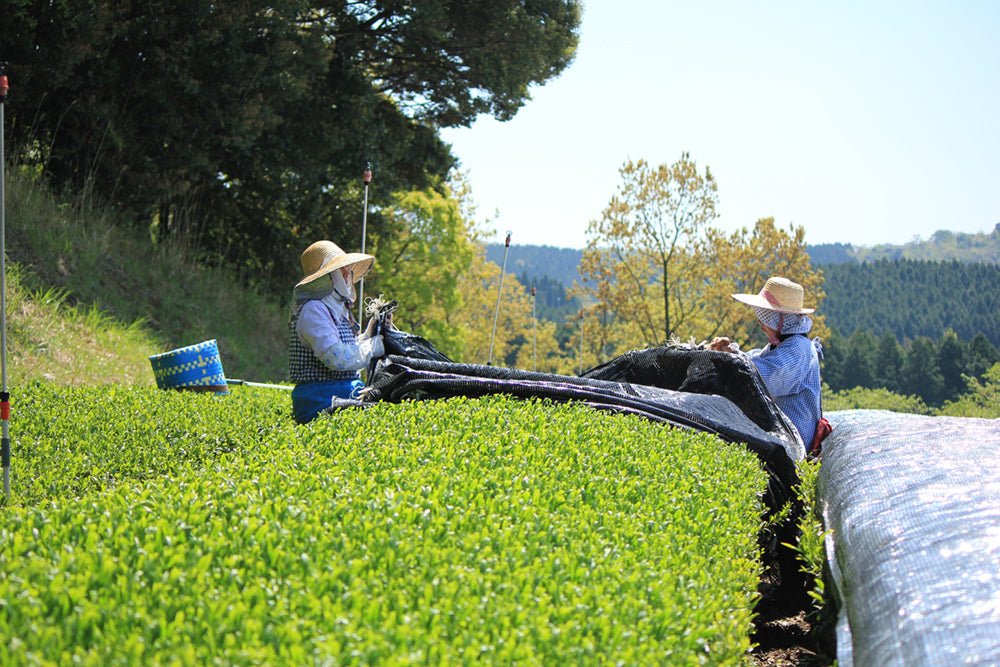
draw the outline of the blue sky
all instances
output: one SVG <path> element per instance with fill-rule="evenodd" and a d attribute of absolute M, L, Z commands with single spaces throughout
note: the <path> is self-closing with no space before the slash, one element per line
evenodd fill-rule
<path fill-rule="evenodd" d="M 671 164 L 686 150 L 702 169 L 709 166 L 717 181 L 720 200 L 718 226 L 728 230 L 751 226 L 758 218 L 772 216 L 781 227 L 804 226 L 807 243 L 902 243 L 937 231 L 988 232 L 1000 221 L 1000 1 L 880 2 L 586 0 L 577 58 L 559 78 L 533 90 L 532 97 L 510 122 L 481 118 L 471 127 L 443 131 L 468 177 L 481 218 L 491 218 L 498 243 L 509 229 L 513 243 L 579 248 L 587 244 L 587 223 L 598 217 L 616 191 L 620 166 L 628 159 Z"/>

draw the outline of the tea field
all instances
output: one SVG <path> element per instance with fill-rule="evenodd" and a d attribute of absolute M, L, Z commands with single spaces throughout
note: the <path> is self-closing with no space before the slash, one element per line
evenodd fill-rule
<path fill-rule="evenodd" d="M 386 404 L 341 412 L 302 427 L 293 422 L 286 392 L 237 387 L 227 396 L 162 391 L 143 387 L 70 388 L 34 383 L 15 394 L 12 406 L 12 492 L 0 529 L 0 665 L 680 664 L 746 665 L 761 567 L 758 542 L 766 477 L 753 454 L 707 435 L 677 431 L 639 418 L 601 413 L 583 406 L 493 398 Z"/>

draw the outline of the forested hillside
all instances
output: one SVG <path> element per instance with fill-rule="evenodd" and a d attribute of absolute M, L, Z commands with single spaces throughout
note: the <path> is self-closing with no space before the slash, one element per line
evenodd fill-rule
<path fill-rule="evenodd" d="M 918 239 L 902 245 L 877 245 L 870 248 L 856 247 L 855 251 L 859 261 L 875 261 L 879 259 L 903 259 L 937 261 L 956 260 L 962 262 L 1000 263 L 1000 222 L 991 232 L 970 234 L 940 230 L 936 232 L 926 241 Z"/>
<path fill-rule="evenodd" d="M 529 280 L 525 285 L 530 285 L 530 278 L 548 277 L 566 287 L 571 286 L 574 281 L 580 282 L 579 266 L 583 251 L 577 249 L 563 248 L 541 245 L 522 245 L 512 244 L 507 254 L 507 271 L 520 276 L 527 276 Z M 506 247 L 502 244 L 486 244 L 487 259 L 502 267 Z"/>
<path fill-rule="evenodd" d="M 832 243 L 807 246 L 807 251 L 815 265 L 868 262 L 883 259 L 894 260 L 903 259 L 937 261 L 953 260 L 976 263 L 1000 263 L 1000 223 L 997 224 L 991 233 L 965 233 L 942 230 L 936 231 L 928 240 L 916 239 L 904 244 L 882 244 L 871 247 L 855 246 L 844 243 Z"/>
<path fill-rule="evenodd" d="M 857 264 L 837 264 L 822 267 L 825 278 L 824 288 L 827 295 L 822 307 L 828 326 L 847 338 L 857 330 L 864 329 L 877 336 L 890 332 L 900 341 L 923 336 L 938 339 L 947 328 L 953 330 L 961 340 L 969 341 L 980 331 L 995 346 L 1000 345 L 1000 265 L 995 264 L 904 260 L 894 261 L 881 260 Z"/>
<path fill-rule="evenodd" d="M 806 250 L 813 265 L 852 264 L 875 261 L 882 259 L 893 260 L 904 259 L 934 261 L 954 260 L 973 263 L 1000 263 L 1000 222 L 992 232 L 971 234 L 941 230 L 932 235 L 929 240 L 916 240 L 900 245 L 881 244 L 873 247 L 857 246 L 842 242 L 807 245 Z M 511 246 L 508 258 L 508 269 L 515 265 L 517 275 L 548 276 L 567 286 L 580 279 L 578 268 L 582 250 L 544 246 L 515 244 Z M 504 248 L 503 244 L 488 244 L 486 257 L 499 265 L 503 262 Z"/>
<path fill-rule="evenodd" d="M 841 244 L 806 246 L 812 262 L 823 269 L 826 297 L 821 306 L 828 325 L 847 339 L 861 327 L 878 336 L 889 331 L 901 342 L 921 336 L 937 339 L 949 328 L 967 343 L 980 331 L 994 346 L 1000 346 L 1000 262 L 943 261 L 880 258 L 874 261 L 861 261 L 882 251 Z M 507 257 L 507 270 L 517 275 L 527 289 L 533 284 L 547 292 L 538 299 L 539 317 L 559 321 L 580 306 L 559 295 L 559 286 L 565 288 L 581 280 L 578 269 L 582 251 L 548 246 L 512 245 Z M 930 254 L 935 247 L 947 256 L 947 249 L 967 248 L 986 252 L 994 239 L 1000 252 L 1000 232 L 1000 227 L 990 235 L 974 235 L 939 232 L 924 245 L 912 244 L 897 247 L 900 253 Z M 504 249 L 502 244 L 487 245 L 487 259 L 502 266 Z"/>

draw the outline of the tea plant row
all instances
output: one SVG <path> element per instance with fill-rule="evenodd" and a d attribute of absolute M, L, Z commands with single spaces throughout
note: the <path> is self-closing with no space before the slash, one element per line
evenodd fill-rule
<path fill-rule="evenodd" d="M 0 530 L 0 664 L 509 664 L 742 664 L 750 647 L 749 634 L 760 569 L 757 542 L 766 478 L 754 455 L 706 435 L 676 431 L 638 418 L 608 415 L 579 406 L 494 398 L 382 405 L 339 413 L 303 427 L 293 424 L 284 397 L 246 390 L 223 397 L 120 388 L 60 389 L 38 384 L 18 403 L 15 496 Z"/>

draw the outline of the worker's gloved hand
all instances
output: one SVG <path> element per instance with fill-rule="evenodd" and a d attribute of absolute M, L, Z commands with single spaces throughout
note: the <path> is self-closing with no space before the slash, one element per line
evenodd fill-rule
<path fill-rule="evenodd" d="M 717 351 L 722 351 L 727 348 L 731 341 L 728 337 L 714 337 L 709 344 L 709 349 Z"/>
<path fill-rule="evenodd" d="M 740 350 L 738 344 L 727 337 L 715 337 L 709 344 L 709 349 L 717 351 L 720 351 L 732 353 L 738 353 Z"/>
<path fill-rule="evenodd" d="M 375 334 L 377 319 L 376 317 L 371 317 L 369 320 L 366 328 L 364 334 L 365 337 L 370 338 L 374 336 Z"/>

